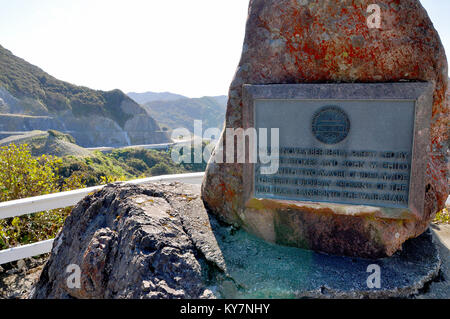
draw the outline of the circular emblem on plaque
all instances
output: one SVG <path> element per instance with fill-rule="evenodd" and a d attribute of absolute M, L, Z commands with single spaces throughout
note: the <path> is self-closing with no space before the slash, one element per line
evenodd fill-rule
<path fill-rule="evenodd" d="M 350 121 L 348 116 L 345 111 L 340 108 L 336 106 L 325 106 L 315 113 L 313 117 L 312 124 L 312 131 L 315 137 L 321 142 L 327 144 L 336 144 L 344 140 L 347 136 L 350 130 Z"/>

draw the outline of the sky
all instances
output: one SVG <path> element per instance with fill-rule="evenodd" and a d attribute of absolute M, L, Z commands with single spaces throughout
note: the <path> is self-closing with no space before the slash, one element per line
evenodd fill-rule
<path fill-rule="evenodd" d="M 18 56 L 41 68 L 58 79 L 100 90 L 110 90 L 118 88 L 125 92 L 163 92 L 167 91 L 191 97 L 225 95 L 236 70 L 242 49 L 249 0 L 38 0 L 0 0 L 0 44 Z M 450 52 L 450 0 L 421 0 L 440 35 L 447 52 Z"/>

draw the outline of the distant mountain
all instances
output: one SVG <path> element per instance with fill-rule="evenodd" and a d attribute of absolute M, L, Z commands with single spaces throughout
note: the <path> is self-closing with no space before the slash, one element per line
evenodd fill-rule
<path fill-rule="evenodd" d="M 131 92 L 127 93 L 128 96 L 140 104 L 145 104 L 150 102 L 159 101 L 173 101 L 183 99 L 190 99 L 187 97 L 182 95 L 169 92 L 162 92 L 160 93 L 156 92 L 152 92 L 148 92 L 140 93 Z M 227 103 L 227 95 L 222 95 L 220 96 L 212 96 L 219 104 L 224 105 Z"/>
<path fill-rule="evenodd" d="M 54 129 L 66 133 L 70 133 L 76 140 L 78 144 L 85 147 L 106 146 L 118 146 L 161 143 L 170 141 L 167 134 L 161 130 L 155 120 L 138 104 L 119 90 L 106 92 L 73 85 L 56 79 L 39 68 L 15 56 L 11 52 L 0 46 L 0 131 L 4 137 L 6 131 L 21 132 L 25 131 Z"/>
<path fill-rule="evenodd" d="M 220 95 L 222 96 L 214 96 L 213 98 L 221 105 L 225 107 L 225 109 L 226 109 L 228 98 L 228 96 L 224 95 Z"/>
<path fill-rule="evenodd" d="M 163 127 L 165 127 L 171 130 L 178 128 L 186 128 L 192 132 L 194 128 L 194 120 L 203 120 L 203 129 L 212 128 L 217 128 L 222 129 L 224 124 L 225 119 L 227 96 L 219 96 L 217 97 L 186 98 L 168 101 L 154 101 L 143 104 L 143 105 L 151 116 Z"/>
<path fill-rule="evenodd" d="M 128 95 L 128 96 L 140 104 L 144 104 L 149 102 L 158 101 L 171 101 L 186 98 L 185 96 L 168 92 L 157 93 L 153 92 L 149 92 L 139 93 L 131 92 L 126 94 Z"/>

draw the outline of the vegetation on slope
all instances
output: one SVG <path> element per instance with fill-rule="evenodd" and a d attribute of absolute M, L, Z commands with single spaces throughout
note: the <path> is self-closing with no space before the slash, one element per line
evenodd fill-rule
<path fill-rule="evenodd" d="M 140 148 L 115 149 L 112 153 L 104 154 L 98 151 L 94 152 L 92 156 L 81 157 L 73 156 L 67 156 L 63 158 L 63 164 L 60 169 L 60 173 L 62 177 L 70 177 L 75 173 L 79 175 L 84 183 L 89 186 L 99 185 L 108 182 L 170 174 L 177 174 L 191 172 L 200 172 L 205 170 L 207 164 L 204 160 L 202 163 L 194 164 L 185 163 L 177 164 L 173 162 L 169 151 L 155 150 L 148 150 Z"/>
<path fill-rule="evenodd" d="M 42 131 L 34 131 L 24 135 L 13 136 L 0 140 L 0 146 L 4 146 L 13 143 L 17 145 L 25 144 L 29 146 L 32 156 L 51 155 L 60 157 L 69 155 L 86 156 L 93 154 L 90 151 L 77 145 L 75 139 L 70 135 L 54 130 L 50 130 L 46 132 Z"/>
<path fill-rule="evenodd" d="M 58 175 L 58 171 L 62 164 L 62 160 L 58 158 L 44 155 L 40 157 L 36 158 L 32 156 L 27 145 L 23 145 L 17 146 L 13 144 L 0 148 L 0 165 L 2 168 L 0 171 L 0 201 L 6 201 L 52 193 L 85 187 L 78 175 L 76 174 L 64 179 Z M 66 217 L 70 212 L 70 207 L 68 208 L 58 209 L 46 212 L 42 212 L 24 216 L 0 220 L 0 250 L 15 246 L 19 244 L 27 244 L 51 238 L 53 238 L 62 226 Z"/>
<path fill-rule="evenodd" d="M 0 202 L 92 186 L 111 182 L 159 175 L 190 172 L 195 171 L 204 171 L 206 167 L 206 162 L 198 164 L 175 164 L 170 157 L 170 151 L 161 151 L 129 148 L 116 150 L 109 154 L 95 152 L 90 156 L 79 157 L 71 155 L 60 158 L 53 156 L 43 155 L 39 157 L 33 157 L 29 146 L 25 144 L 17 146 L 12 143 L 6 146 L 0 147 L 0 196 Z M 0 250 L 15 246 L 53 238 L 62 226 L 70 211 L 71 207 L 12 218 L 0 220 Z"/>
<path fill-rule="evenodd" d="M 119 90 L 115 90 L 108 92 L 94 90 L 84 87 L 78 86 L 56 79 L 39 68 L 14 55 L 0 45 L 0 87 L 4 88 L 15 97 L 21 99 L 31 99 L 37 101 L 45 109 L 50 113 L 57 113 L 63 111 L 71 110 L 75 116 L 81 116 L 98 115 L 111 118 L 123 127 L 125 123 L 131 116 L 125 112 L 119 107 L 122 101 L 129 98 Z M 31 114 L 34 110 L 29 110 Z"/>

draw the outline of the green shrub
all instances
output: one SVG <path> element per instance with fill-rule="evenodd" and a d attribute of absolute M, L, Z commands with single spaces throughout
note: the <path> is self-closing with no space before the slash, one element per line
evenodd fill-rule
<path fill-rule="evenodd" d="M 61 160 L 51 156 L 44 155 L 38 158 L 33 158 L 27 145 L 25 144 L 18 146 L 11 144 L 0 148 L 0 180 L 0 201 L 5 201 L 51 193 L 57 191 L 58 177 L 55 172 L 61 163 Z"/>
<path fill-rule="evenodd" d="M 158 151 L 148 150 L 141 148 L 128 148 L 126 149 L 122 149 L 114 150 L 111 154 L 112 157 L 123 162 L 127 163 L 131 159 L 135 158 L 141 160 L 145 163 L 148 168 L 151 168 L 159 162 L 164 161 L 164 157 Z"/>
<path fill-rule="evenodd" d="M 25 144 L 18 146 L 11 144 L 0 148 L 0 189 L 0 201 L 8 201 L 23 198 L 59 192 L 84 187 L 79 175 L 75 174 L 64 180 L 58 174 L 58 170 L 62 163 L 61 159 L 54 157 L 44 155 L 38 158 L 33 158 L 27 145 Z M 0 249 L 4 249 L 21 244 L 27 244 L 38 241 L 53 238 L 59 230 L 68 214 L 70 213 L 70 208 L 64 208 L 45 212 L 41 212 L 24 216 L 0 220 Z"/>
<path fill-rule="evenodd" d="M 134 178 L 136 171 L 125 164 L 118 161 L 108 155 L 98 152 L 94 152 L 94 156 L 86 157 L 67 156 L 63 158 L 63 162 L 59 170 L 60 175 L 64 178 L 68 178 L 77 172 L 84 184 L 88 186 L 94 186 L 104 184 L 102 178 L 106 176 L 110 180 L 122 180 Z"/>
<path fill-rule="evenodd" d="M 149 168 L 143 160 L 136 158 L 132 158 L 127 161 L 127 165 L 128 165 L 136 170 L 140 172 L 144 172 L 148 170 Z"/>
<path fill-rule="evenodd" d="M 437 223 L 443 223 L 450 224 L 450 213 L 448 208 L 444 208 L 442 211 L 438 212 L 435 218 L 434 222 Z"/>
<path fill-rule="evenodd" d="M 169 174 L 170 173 L 170 169 L 166 164 L 162 163 L 158 163 L 151 169 L 151 173 L 153 176 L 164 175 Z"/>

